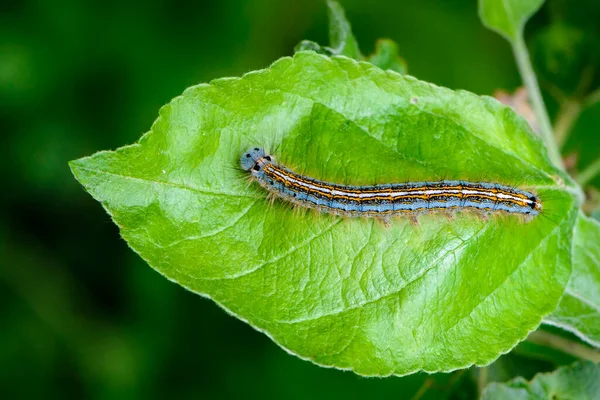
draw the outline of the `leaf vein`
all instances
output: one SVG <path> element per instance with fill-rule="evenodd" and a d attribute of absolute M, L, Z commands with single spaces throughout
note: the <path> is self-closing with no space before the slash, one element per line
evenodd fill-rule
<path fill-rule="evenodd" d="M 505 284 L 509 277 L 511 277 L 515 272 L 519 270 L 522 265 L 529 260 L 536 250 L 551 237 L 553 236 L 555 231 L 562 225 L 558 223 L 535 247 L 531 249 L 529 253 L 521 263 L 508 274 L 507 274 L 503 280 L 474 307 L 473 307 L 469 313 L 463 316 L 458 319 L 449 327 L 444 329 L 444 333 L 446 333 L 453 329 L 462 321 L 472 315 L 475 310 L 477 309 L 491 296 L 503 285 Z"/>
<path fill-rule="evenodd" d="M 293 324 L 302 323 L 341 314 L 350 311 L 361 308 L 365 306 L 396 295 L 405 289 L 410 285 L 416 282 L 424 276 L 429 271 L 435 267 L 439 262 L 460 249 L 465 246 L 468 241 L 463 241 L 456 247 L 448 251 L 433 261 L 427 266 L 423 268 L 409 281 L 407 281 L 405 285 L 389 293 L 356 304 L 356 305 L 329 313 L 324 314 L 312 317 L 289 320 L 278 320 L 275 322 L 286 324 Z M 480 235 L 483 229 L 469 239 L 472 239 Z"/>
<path fill-rule="evenodd" d="M 161 246 L 161 248 L 166 249 L 177 245 L 183 242 L 188 241 L 195 240 L 199 240 L 211 237 L 216 235 L 226 230 L 231 227 L 235 226 L 250 210 L 257 202 L 259 200 L 257 199 L 252 202 L 235 218 L 234 217 L 230 223 L 221 226 L 214 230 L 208 233 L 186 237 L 172 242 L 164 246 Z"/>
<path fill-rule="evenodd" d="M 600 314 L 600 305 L 593 303 L 591 300 L 587 299 L 579 294 L 568 289 L 566 291 L 565 289 L 565 294 L 569 295 L 594 309 L 596 312 Z"/>
<path fill-rule="evenodd" d="M 204 280 L 231 280 L 240 278 L 246 276 L 255 272 L 267 265 L 272 264 L 303 248 L 308 245 L 309 245 L 315 240 L 325 234 L 332 229 L 342 221 L 341 217 L 340 219 L 329 225 L 329 226 L 310 237 L 296 246 L 293 247 L 286 252 L 270 260 L 264 262 L 255 266 L 250 269 L 237 274 L 214 278 L 206 278 L 194 277 L 195 279 Z"/>
<path fill-rule="evenodd" d="M 193 187 L 187 185 L 166 181 L 155 180 L 147 178 L 143 178 L 125 174 L 121 174 L 82 166 L 80 164 L 75 168 L 101 174 L 113 176 L 127 180 L 137 181 L 138 182 L 154 184 L 187 190 L 206 195 L 218 195 L 231 197 L 246 198 L 257 199 L 257 196 L 253 196 L 241 195 L 237 193 L 226 192 Z"/>

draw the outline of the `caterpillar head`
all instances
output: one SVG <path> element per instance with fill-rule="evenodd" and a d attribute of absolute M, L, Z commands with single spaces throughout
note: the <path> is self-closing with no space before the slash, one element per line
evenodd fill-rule
<path fill-rule="evenodd" d="M 245 171 L 249 171 L 254 174 L 261 171 L 264 166 L 269 163 L 273 161 L 272 157 L 266 154 L 265 150 L 261 148 L 252 148 L 243 154 L 240 160 L 240 165 Z"/>
<path fill-rule="evenodd" d="M 542 211 L 542 205 L 539 199 L 535 196 L 531 196 L 529 199 L 529 203 L 530 207 L 533 211 L 534 215 L 536 215 L 540 212 Z"/>

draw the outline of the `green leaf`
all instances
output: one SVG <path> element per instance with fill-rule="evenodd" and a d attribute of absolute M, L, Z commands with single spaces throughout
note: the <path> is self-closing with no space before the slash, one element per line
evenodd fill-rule
<path fill-rule="evenodd" d="M 571 366 L 560 368 L 551 373 L 538 374 L 529 383 L 522 378 L 517 378 L 507 383 L 492 383 L 487 386 L 482 396 L 482 400 L 500 400 L 504 399 L 513 400 L 523 400 L 530 399 L 534 400 L 545 399 L 597 399 L 600 392 L 600 366 L 590 362 L 578 363 Z"/>
<path fill-rule="evenodd" d="M 574 257 L 572 274 L 562 299 L 557 309 L 545 319 L 546 323 L 558 326 L 574 333 L 589 344 L 600 347 L 600 226 L 599 222 L 580 213 L 577 220 L 575 228 L 573 257 Z"/>
<path fill-rule="evenodd" d="M 337 54 L 335 50 L 325 46 L 321 46 L 317 43 L 309 40 L 303 40 L 294 47 L 294 51 L 295 53 L 303 51 L 313 51 L 320 54 L 331 56 Z"/>
<path fill-rule="evenodd" d="M 483 24 L 487 27 L 503 36 L 513 43 L 516 39 L 521 36 L 525 22 L 539 9 L 545 0 L 479 0 L 479 16 Z"/>
<path fill-rule="evenodd" d="M 363 59 L 357 42 L 352 32 L 350 23 L 346 18 L 344 10 L 338 2 L 333 0 L 327 0 L 329 20 L 329 29 L 330 45 L 338 55 L 343 55 L 358 60 Z"/>
<path fill-rule="evenodd" d="M 561 166 L 563 165 L 560 153 L 558 149 L 552 128 L 529 56 L 523 37 L 524 24 L 531 15 L 543 4 L 543 0 L 479 0 L 479 15 L 483 24 L 506 38 L 511 44 L 517 65 L 525 86 L 539 125 L 539 134 L 543 141 L 554 165 Z"/>
<path fill-rule="evenodd" d="M 540 142 L 523 119 L 492 98 L 442 88 L 344 57 L 327 57 L 310 52 L 299 52 L 292 58 L 282 58 L 267 69 L 192 87 L 161 109 L 159 118 L 139 143 L 71 162 L 73 174 L 110 214 L 129 245 L 154 268 L 171 280 L 210 299 L 264 333 L 290 352 L 319 364 L 352 370 L 365 375 L 407 374 L 418 370 L 447 371 L 473 364 L 486 365 L 525 338 L 557 305 L 570 276 L 571 238 L 578 205 L 568 177 L 552 167 Z M 537 191 L 545 211 L 528 223 L 516 216 L 493 216 L 486 220 L 462 213 L 453 220 L 434 214 L 421 215 L 419 227 L 400 217 L 388 227 L 372 219 L 347 219 L 327 214 L 294 211 L 287 202 L 269 202 L 263 189 L 248 183 L 248 176 L 238 167 L 241 154 L 253 146 L 265 146 L 283 163 L 311 176 L 332 181 L 358 184 L 451 178 L 500 182 Z"/>
<path fill-rule="evenodd" d="M 563 365 L 569 365 L 579 360 L 579 358 L 550 347 L 533 343 L 529 340 L 525 340 L 519 344 L 508 353 L 503 355 L 493 363 L 487 367 L 489 381 L 506 381 L 519 377 L 523 377 L 526 379 L 532 379 L 537 373 L 551 371 Z"/>
<path fill-rule="evenodd" d="M 407 65 L 404 59 L 399 56 L 397 43 L 389 39 L 378 39 L 375 53 L 369 57 L 368 61 L 382 69 L 389 69 L 402 74 L 407 74 Z"/>

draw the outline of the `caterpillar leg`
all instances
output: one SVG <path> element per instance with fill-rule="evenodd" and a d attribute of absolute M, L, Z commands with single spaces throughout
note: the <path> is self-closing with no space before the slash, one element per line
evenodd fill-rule
<path fill-rule="evenodd" d="M 456 214 L 454 213 L 444 213 L 444 215 L 448 222 L 452 222 L 455 221 L 456 217 Z"/>
<path fill-rule="evenodd" d="M 391 219 L 389 216 L 386 216 L 382 217 L 376 217 L 377 220 L 381 223 L 382 223 L 385 228 L 390 228 L 391 226 Z"/>
<path fill-rule="evenodd" d="M 491 213 L 489 212 L 483 212 L 479 214 L 479 218 L 480 217 L 482 221 L 486 222 L 490 219 Z"/>
<path fill-rule="evenodd" d="M 412 226 L 416 227 L 420 226 L 420 221 L 419 223 L 418 216 L 416 215 L 412 215 L 408 217 L 410 222 Z"/>

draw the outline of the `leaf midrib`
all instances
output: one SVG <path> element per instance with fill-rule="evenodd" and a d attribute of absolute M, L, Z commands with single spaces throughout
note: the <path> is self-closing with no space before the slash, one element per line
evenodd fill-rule
<path fill-rule="evenodd" d="M 241 194 L 194 187 L 183 184 L 171 182 L 172 181 L 163 181 L 142 177 L 135 176 L 121 173 L 117 173 L 99 169 L 96 169 L 80 165 L 79 163 L 73 164 L 73 168 L 77 170 L 83 170 L 98 174 L 118 177 L 123 179 L 155 185 L 163 186 L 181 189 L 205 195 L 217 195 L 237 198 L 256 199 L 261 198 L 257 196 L 240 195 Z"/>
<path fill-rule="evenodd" d="M 405 154 L 401 153 L 395 148 L 388 146 L 378 138 L 371 134 L 367 128 L 349 117 L 343 112 L 317 100 L 312 97 L 303 95 L 295 91 L 284 90 L 280 88 L 272 89 L 268 89 L 262 85 L 263 90 L 268 90 L 277 91 L 322 105 L 324 107 L 340 114 L 360 128 L 370 137 L 378 142 L 384 147 L 391 150 L 402 158 L 408 160 L 418 162 L 426 167 L 433 173 L 435 173 L 423 160 L 409 157 Z M 553 177 L 547 172 L 540 169 L 535 165 L 530 162 L 525 160 L 513 152 L 509 152 L 502 148 L 491 146 L 512 159 L 518 160 L 525 165 L 530 166 L 541 174 L 551 179 Z M 469 128 L 458 123 L 446 115 L 440 115 L 428 110 L 424 110 L 421 106 L 419 108 L 422 112 L 450 120 L 461 127 L 473 137 L 486 144 L 486 141 Z M 399 97 L 396 93 L 388 91 L 381 87 L 378 83 L 374 82 L 379 89 L 395 97 Z M 346 74 L 348 83 L 352 83 L 346 71 L 340 64 L 335 64 Z M 337 58 L 343 56 L 337 56 L 328 60 L 331 62 Z M 349 59 L 353 62 L 360 64 L 364 63 Z M 272 73 L 271 68 L 266 71 Z M 445 90 L 451 90 L 444 88 L 438 88 Z M 377 68 L 370 64 L 370 67 Z M 460 93 L 453 92 L 458 95 Z M 295 57 L 292 61 L 294 63 Z"/>

